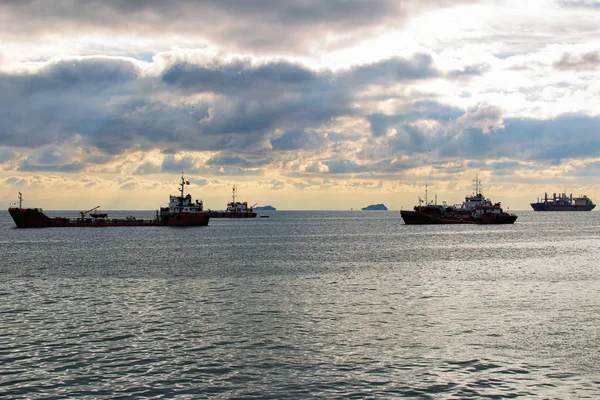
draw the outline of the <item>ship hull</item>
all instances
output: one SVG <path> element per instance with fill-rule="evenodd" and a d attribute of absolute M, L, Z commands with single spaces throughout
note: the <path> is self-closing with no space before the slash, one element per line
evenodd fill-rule
<path fill-rule="evenodd" d="M 156 225 L 163 226 L 207 226 L 210 218 L 205 212 L 199 213 L 184 213 L 172 215 L 159 221 Z"/>
<path fill-rule="evenodd" d="M 532 207 L 534 211 L 590 211 L 595 208 L 595 204 L 577 206 L 579 205 L 556 205 L 545 203 L 531 203 L 531 207 Z"/>
<path fill-rule="evenodd" d="M 447 215 L 441 214 L 431 215 L 415 211 L 401 211 L 401 216 L 405 224 L 410 225 L 439 224 L 512 224 L 516 221 L 517 217 L 516 215 L 508 214 L 485 214 L 478 218 L 474 218 L 469 215 Z"/>
<path fill-rule="evenodd" d="M 211 218 L 256 218 L 257 214 L 256 212 L 238 212 L 218 211 L 205 211 L 204 213 L 208 215 Z"/>
<path fill-rule="evenodd" d="M 162 218 L 159 220 L 123 219 L 94 219 L 90 218 L 80 219 L 73 219 L 57 217 L 52 218 L 47 216 L 42 212 L 36 209 L 9 208 L 9 213 L 18 228 L 80 227 L 122 227 L 145 226 L 204 226 L 208 225 L 209 217 L 203 214 L 187 214 L 183 213 Z"/>

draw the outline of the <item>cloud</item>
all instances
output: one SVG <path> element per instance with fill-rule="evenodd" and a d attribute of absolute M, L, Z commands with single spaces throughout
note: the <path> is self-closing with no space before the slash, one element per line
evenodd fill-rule
<path fill-rule="evenodd" d="M 386 85 L 392 85 L 398 82 L 420 79 L 427 79 L 436 77 L 441 74 L 435 69 L 432 57 L 427 54 L 416 54 L 410 59 L 395 57 L 370 64 L 354 67 L 340 78 L 348 85 L 352 84 L 361 86 L 373 84 Z"/>
<path fill-rule="evenodd" d="M 272 147 L 277 150 L 315 149 L 325 145 L 324 135 L 314 130 L 340 116 L 352 116 L 357 112 L 351 105 L 360 86 L 383 81 L 377 74 L 383 70 L 395 80 L 425 78 L 432 75 L 431 58 L 419 55 L 411 59 L 396 59 L 371 64 L 337 74 L 318 72 L 296 64 L 280 61 L 249 63 L 240 58 L 227 61 L 214 60 L 209 65 L 175 64 L 154 78 L 142 74 L 136 63 L 125 59 L 96 57 L 50 63 L 38 71 L 25 74 L 0 74 L 0 100 L 2 119 L 0 123 L 0 144 L 30 148 L 57 146 L 76 141 L 79 146 L 91 147 L 110 157 L 141 147 L 167 149 L 171 154 L 179 149 L 203 151 L 209 150 L 247 152 L 263 151 Z M 194 100 L 186 98 L 206 92 L 214 97 Z M 365 81 L 348 86 L 348 78 Z M 272 139 L 272 133 L 278 130 L 286 133 Z M 178 90 L 182 93 L 177 101 L 172 101 Z"/>
<path fill-rule="evenodd" d="M 589 46 L 594 29 L 592 10 L 532 6 L 515 15 L 512 6 L 487 3 L 450 10 L 456 27 L 436 23 L 448 16 L 443 8 L 465 3 L 450 1 L 332 1 L 280 2 L 272 0 L 186 2 L 95 2 L 57 3 L 52 6 L 27 0 L 0 6 L 0 38 L 11 47 L 1 50 L 4 57 L 18 53 L 19 43 L 40 42 L 40 35 L 50 35 L 44 45 L 67 44 L 68 50 L 46 58 L 40 46 L 28 51 L 41 53 L 23 63 L 4 68 L 0 74 L 0 142 L 2 167 L 25 172 L 119 171 L 141 175 L 184 172 L 205 176 L 279 175 L 275 187 L 291 187 L 288 178 L 334 175 L 337 180 L 348 175 L 370 177 L 460 173 L 476 162 L 496 174 L 597 157 L 598 110 L 592 100 L 599 80 L 593 73 L 600 62 L 599 53 Z M 430 10 L 419 21 L 432 29 L 402 32 L 405 19 Z M 459 26 L 461 21 L 472 21 L 471 11 L 481 18 L 476 26 Z M 569 2 L 570 6 L 590 6 L 591 2 Z M 63 54 L 107 54 L 103 56 L 67 56 Z M 535 31 L 522 30 L 535 19 Z M 559 39 L 551 28 L 565 28 Z M 528 67 L 515 72 L 514 65 Z M 108 34 L 115 43 L 104 42 Z M 139 156 L 148 152 L 157 158 Z M 507 29 L 504 21 L 514 19 Z"/>
<path fill-rule="evenodd" d="M 200 2 L 183 0 L 166 3 L 156 0 L 136 2 L 82 0 L 75 3 L 65 2 L 48 3 L 32 0 L 24 0 L 17 2 L 4 2 L 0 7 L 0 33 L 15 40 L 37 40 L 44 35 L 81 35 L 81 28 L 85 26 L 85 34 L 110 36 L 133 35 L 157 41 L 162 38 L 185 40 L 202 44 L 215 43 L 233 50 L 248 49 L 264 52 L 285 52 L 291 54 L 309 50 L 318 44 L 331 46 L 339 41 L 339 46 L 375 35 L 383 28 L 394 28 L 402 24 L 407 17 L 429 8 L 436 9 L 469 2 L 441 0 L 427 2 L 410 0 L 399 3 L 393 0 L 340 0 L 289 2 L 273 0 L 249 0 L 241 2 L 233 0 L 209 0 Z M 331 38 L 325 43 L 323 37 Z"/>
<path fill-rule="evenodd" d="M 136 167 L 132 173 L 134 175 L 144 175 L 158 173 L 162 171 L 161 166 L 150 162 L 146 162 Z"/>
<path fill-rule="evenodd" d="M 323 163 L 327 166 L 329 173 L 336 174 L 349 174 L 365 172 L 366 168 L 351 161 L 345 160 L 331 160 Z"/>
<path fill-rule="evenodd" d="M 564 7 L 571 8 L 596 9 L 600 9 L 600 1 L 594 0 L 559 0 L 559 4 Z"/>
<path fill-rule="evenodd" d="M 564 53 L 560 59 L 553 64 L 554 68 L 565 71 L 569 70 L 580 71 L 590 71 L 597 70 L 600 66 L 600 51 L 594 51 L 580 54 L 574 54 Z"/>
<path fill-rule="evenodd" d="M 456 107 L 446 105 L 433 101 L 419 101 L 417 102 L 405 104 L 400 112 L 396 114 L 387 114 L 377 113 L 371 114 L 366 117 L 370 125 L 372 134 L 377 137 L 387 135 L 389 130 L 406 124 L 406 123 L 424 119 L 429 119 L 442 121 L 453 120 L 463 115 L 464 111 Z"/>
<path fill-rule="evenodd" d="M 201 163 L 198 159 L 190 156 L 178 157 L 169 155 L 165 156 L 160 167 L 161 172 L 168 173 L 188 173 L 227 176 L 246 176 L 261 175 L 263 170 L 257 169 L 253 166 L 249 168 L 243 166 L 233 165 L 225 165 L 213 166 Z M 141 170 L 136 170 L 138 174 L 142 172 Z M 228 161 L 234 161 L 232 158 Z"/>
<path fill-rule="evenodd" d="M 282 136 L 271 139 L 271 144 L 274 151 L 283 151 L 305 149 L 324 149 L 327 145 L 327 141 L 324 134 L 318 132 L 306 131 L 302 130 L 298 131 L 286 131 Z"/>
<path fill-rule="evenodd" d="M 198 161 L 191 157 L 185 157 L 177 158 L 173 155 L 169 155 L 164 157 L 160 168 L 162 172 L 173 173 L 190 172 L 198 170 Z"/>
<path fill-rule="evenodd" d="M 12 150 L 8 148 L 0 148 L 0 164 L 13 160 L 16 156 L 16 153 Z"/>
<path fill-rule="evenodd" d="M 234 155 L 223 154 L 212 157 L 206 161 L 206 165 L 213 166 L 236 166 L 244 168 L 254 168 L 267 165 L 271 162 L 271 159 L 264 159 L 248 160 L 238 156 Z"/>
<path fill-rule="evenodd" d="M 460 69 L 450 71 L 447 75 L 447 77 L 452 78 L 467 78 L 475 76 L 481 76 L 492 69 L 489 64 L 475 64 L 473 65 L 468 65 Z"/>
<path fill-rule="evenodd" d="M 18 165 L 17 170 L 23 172 L 57 172 L 70 173 L 79 172 L 84 169 L 84 165 L 80 162 L 76 162 L 62 165 L 42 165 L 30 164 L 28 160 L 22 160 Z"/>

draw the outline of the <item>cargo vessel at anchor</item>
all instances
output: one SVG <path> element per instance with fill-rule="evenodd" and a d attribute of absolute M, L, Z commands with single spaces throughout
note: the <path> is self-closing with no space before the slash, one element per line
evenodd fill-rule
<path fill-rule="evenodd" d="M 476 177 L 475 184 L 475 194 L 465 197 L 465 201 L 460 205 L 447 206 L 446 204 L 439 205 L 434 203 L 428 203 L 426 194 L 425 206 L 419 197 L 419 205 L 414 207 L 414 211 L 401 211 L 401 216 L 405 224 L 409 225 L 414 224 L 512 224 L 516 221 L 517 216 L 503 211 L 500 202 L 493 204 L 489 198 L 485 198 L 481 190 L 480 181 Z"/>
<path fill-rule="evenodd" d="M 592 200 L 585 195 L 574 198 L 572 194 L 568 196 L 564 193 L 557 195 L 555 192 L 551 198 L 549 198 L 547 192 L 542 200 L 538 199 L 537 203 L 530 203 L 534 211 L 590 211 L 594 209 L 596 205 L 592 201 Z"/>
<path fill-rule="evenodd" d="M 100 227 L 133 226 L 207 226 L 210 218 L 203 210 L 203 203 L 197 199 L 194 203 L 190 194 L 184 195 L 184 187 L 190 183 L 182 177 L 178 196 L 169 196 L 169 206 L 157 209 L 155 219 L 137 219 L 133 217 L 118 219 L 108 218 L 108 213 L 94 213 L 87 215 L 92 211 L 96 210 L 99 206 L 87 211 L 81 212 L 78 218 L 48 217 L 41 208 L 22 208 L 23 199 L 19 191 L 19 207 L 10 207 L 8 210 L 17 228 L 71 227 Z"/>
<path fill-rule="evenodd" d="M 232 191 L 232 201 L 228 203 L 226 210 L 216 210 L 218 211 L 208 210 L 204 212 L 211 218 L 255 218 L 258 214 L 252 210 L 254 206 L 249 207 L 247 202 L 240 202 L 236 201 L 236 196 L 237 188 L 234 184 Z"/>

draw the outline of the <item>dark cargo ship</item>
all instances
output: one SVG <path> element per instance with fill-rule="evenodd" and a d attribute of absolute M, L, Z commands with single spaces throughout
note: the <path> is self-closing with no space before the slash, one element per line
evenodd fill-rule
<path fill-rule="evenodd" d="M 585 195 L 574 198 L 572 194 L 568 196 L 564 193 L 558 195 L 554 193 L 552 198 L 549 198 L 547 192 L 542 200 L 538 199 L 538 203 L 530 203 L 534 211 L 590 211 L 594 209 L 596 205 Z"/>
<path fill-rule="evenodd" d="M 169 206 L 156 211 L 156 218 L 149 220 L 137 219 L 133 216 L 122 219 L 115 219 L 109 218 L 107 213 L 94 213 L 87 215 L 92 211 L 96 210 L 99 206 L 87 211 L 81 212 L 79 218 L 48 217 L 41 208 L 22 208 L 22 195 L 19 191 L 19 207 L 9 207 L 8 211 L 15 222 L 17 228 L 71 227 L 104 227 L 127 226 L 207 226 L 210 218 L 204 211 L 202 201 L 193 202 L 190 194 L 184 195 L 184 187 L 190 183 L 182 177 L 179 196 L 170 196 Z"/>
<path fill-rule="evenodd" d="M 461 205 L 447 206 L 446 204 L 440 205 L 427 202 L 427 196 L 424 207 L 421 198 L 419 198 L 419 205 L 414 207 L 414 211 L 400 211 L 405 224 L 512 224 L 518 219 L 516 215 L 504 212 L 500 203 L 492 203 L 490 199 L 487 199 L 483 196 L 480 185 L 480 181 L 476 177 L 475 184 L 475 194 L 465 197 L 465 201 Z"/>

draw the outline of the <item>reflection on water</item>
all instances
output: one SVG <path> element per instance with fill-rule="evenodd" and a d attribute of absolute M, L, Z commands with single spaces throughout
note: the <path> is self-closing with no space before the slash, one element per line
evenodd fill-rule
<path fill-rule="evenodd" d="M 600 396 L 598 325 L 600 300 L 599 296 L 600 220 L 597 213 L 521 213 L 515 226 L 405 226 L 396 212 L 284 212 L 269 212 L 270 218 L 250 220 L 212 220 L 208 227 L 178 229 L 168 227 L 13 229 L 8 213 L 0 213 L 2 258 L 0 272 L 0 391 L 10 398 L 220 397 L 252 398 L 379 397 L 461 398 L 478 397 L 594 398 Z"/>

